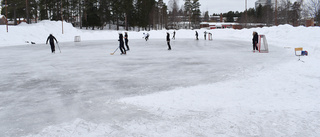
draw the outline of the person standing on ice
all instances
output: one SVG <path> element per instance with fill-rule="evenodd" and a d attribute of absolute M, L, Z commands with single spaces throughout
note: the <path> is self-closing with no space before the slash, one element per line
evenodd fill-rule
<path fill-rule="evenodd" d="M 149 33 L 143 33 L 145 40 L 147 41 L 149 37 Z"/>
<path fill-rule="evenodd" d="M 126 48 L 127 46 L 127 51 L 129 51 L 130 50 L 128 44 L 128 35 L 126 31 L 125 33 L 125 37 L 124 35 L 125 42 Z"/>
<path fill-rule="evenodd" d="M 174 30 L 173 34 L 173 38 L 171 38 L 175 40 L 175 36 L 176 32 Z"/>
<path fill-rule="evenodd" d="M 121 52 L 121 56 L 123 54 L 126 54 L 126 51 L 124 47 L 123 34 L 121 33 L 119 33 L 119 41 L 118 39 L 119 43 L 119 48 Z"/>
<path fill-rule="evenodd" d="M 256 49 L 258 52 L 257 42 L 258 44 L 258 33 L 254 31 L 253 34 L 253 40 L 252 38 L 253 46 L 253 51 L 254 53 Z"/>
<path fill-rule="evenodd" d="M 195 31 L 196 32 L 195 37 L 196 35 L 196 40 L 200 40 L 198 38 L 198 33 L 199 32 Z"/>
<path fill-rule="evenodd" d="M 206 40 L 206 38 L 207 32 L 205 30 L 204 35 L 204 40 Z"/>
<path fill-rule="evenodd" d="M 52 53 L 55 53 L 55 44 L 54 44 L 54 40 L 56 41 L 56 43 L 58 43 L 57 39 L 51 34 L 48 37 L 46 42 L 46 44 L 48 44 L 48 41 L 50 42 L 51 49 Z M 50 41 L 49 41 L 50 40 Z"/>
<path fill-rule="evenodd" d="M 209 32 L 208 35 L 209 39 L 208 37 L 208 40 L 212 40 L 212 33 Z"/>
<path fill-rule="evenodd" d="M 171 50 L 170 41 L 170 35 L 168 31 L 167 34 L 167 39 L 166 37 L 167 40 L 168 50 Z"/>

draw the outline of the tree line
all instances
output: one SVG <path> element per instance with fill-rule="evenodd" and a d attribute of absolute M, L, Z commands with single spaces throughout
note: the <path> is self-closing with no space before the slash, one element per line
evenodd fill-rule
<path fill-rule="evenodd" d="M 127 30 L 135 27 L 145 29 L 158 29 L 167 28 L 169 24 L 173 24 L 170 22 L 178 22 L 182 20 L 176 18 L 179 16 L 183 16 L 194 26 L 200 22 L 200 5 L 199 0 L 185 0 L 184 11 L 178 9 L 177 0 L 169 0 L 171 10 L 169 10 L 167 5 L 161 0 L 88 0 L 28 0 L 24 1 L 18 0 L 7 0 L 8 12 L 8 19 L 13 19 L 15 26 L 20 18 L 26 19 L 27 23 L 32 23 L 31 19 L 36 21 L 41 20 L 56 20 L 54 21 L 63 20 L 72 23 L 77 26 L 95 29 L 96 28 L 102 29 L 108 25 L 116 25 L 117 31 L 119 27 L 123 27 Z M 3 7 L 1 14 L 6 15 Z M 1 0 L 2 5 L 5 5 L 5 0 Z"/>
<path fill-rule="evenodd" d="M 261 23 L 265 24 L 269 26 L 283 24 L 290 24 L 296 26 L 300 24 L 302 20 L 301 20 L 303 16 L 302 17 L 303 0 L 299 0 L 293 3 L 289 0 L 282 0 L 277 4 L 277 8 L 273 5 L 266 5 L 264 6 L 260 5 L 256 8 L 251 8 L 244 12 L 239 14 L 239 22 L 244 23 L 244 22 L 257 23 Z"/>
<path fill-rule="evenodd" d="M 7 11 L 8 19 L 11 19 L 16 25 L 20 18 L 24 18 L 29 23 L 36 22 L 39 20 L 62 20 L 71 23 L 76 26 L 94 29 L 105 29 L 107 26 L 110 30 L 112 26 L 116 26 L 117 31 L 121 27 L 127 30 L 138 28 L 143 30 L 170 28 L 178 28 L 177 25 L 187 22 L 188 24 L 188 28 L 198 28 L 201 21 L 210 21 L 210 17 L 209 12 L 205 12 L 201 15 L 199 0 L 183 0 L 184 4 L 179 8 L 178 0 L 169 0 L 168 5 L 167 5 L 161 0 L 5 0 L 1 0 L 2 9 L 1 14 L 6 16 L 4 5 L 7 6 Z M 303 17 L 314 17 L 316 21 L 320 22 L 320 0 L 308 0 L 307 2 L 303 2 L 303 0 L 298 0 L 292 3 L 290 0 L 279 0 L 277 8 L 273 5 L 260 6 L 256 8 L 251 8 L 242 12 L 234 11 L 218 14 L 211 14 L 214 16 L 221 16 L 225 17 L 227 22 L 250 23 L 263 23 L 269 25 L 287 24 L 298 25 Z M 5 5 L 5 1 L 8 3 Z"/>
<path fill-rule="evenodd" d="M 167 14 L 167 7 L 163 0 L 157 0 L 159 1 L 151 0 L 28 0 L 24 1 L 18 0 L 7 0 L 8 15 L 8 19 L 12 19 L 16 25 L 19 18 L 25 18 L 27 21 L 27 23 L 31 23 L 31 19 L 36 20 L 56 20 L 54 21 L 63 20 L 72 23 L 81 27 L 89 27 L 93 29 L 97 28 L 102 29 L 108 24 L 116 25 L 118 29 L 120 25 L 128 29 L 131 27 L 147 28 L 148 27 L 156 27 L 155 23 L 156 24 L 163 27 L 166 22 Z M 2 8 L 1 14 L 6 15 L 5 8 Z M 0 4 L 5 5 L 5 0 L 2 0 Z"/>
<path fill-rule="evenodd" d="M 266 6 L 259 5 L 258 7 L 254 8 L 249 8 L 248 10 L 241 12 L 235 11 L 237 12 L 231 11 L 227 13 L 222 13 L 222 16 L 225 17 L 227 22 L 250 23 L 260 23 L 265 24 L 269 26 L 283 24 L 290 24 L 295 26 L 299 25 L 304 24 L 305 19 L 315 18 L 314 19 L 314 21 L 319 23 L 320 21 L 320 0 L 307 0 L 309 1 L 298 0 L 294 2 L 292 2 L 289 0 L 278 0 L 278 3 L 276 8 L 275 5 L 264 5 Z M 220 16 L 220 14 L 212 14 L 215 16 Z"/>
<path fill-rule="evenodd" d="M 119 27 L 124 27 L 127 31 L 131 28 L 154 29 L 160 29 L 168 27 L 168 20 L 170 15 L 172 21 L 177 14 L 176 10 L 169 11 L 167 5 L 161 0 L 89 0 L 25 0 L 1 0 L 1 4 L 5 6 L 5 1 L 7 2 L 7 13 L 5 13 L 5 8 L 2 8 L 1 15 L 8 15 L 8 19 L 11 19 L 14 23 L 16 25 L 20 18 L 24 18 L 27 23 L 37 22 L 39 20 L 52 20 L 56 21 L 61 20 L 72 23 L 77 26 L 95 29 L 96 28 L 103 29 L 108 26 L 107 24 L 115 26 L 118 31 Z M 200 15 L 199 4 L 198 0 L 186 0 L 187 5 L 185 7 L 187 8 L 186 13 L 189 17 L 189 21 L 195 21 Z M 176 4 L 176 0 L 170 0 L 170 2 L 174 1 Z M 193 6 L 198 3 L 198 7 Z"/>

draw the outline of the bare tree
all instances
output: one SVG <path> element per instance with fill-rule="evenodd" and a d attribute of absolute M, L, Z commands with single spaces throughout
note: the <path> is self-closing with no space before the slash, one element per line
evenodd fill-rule
<path fill-rule="evenodd" d="M 307 5 L 307 6 L 310 16 L 315 17 L 317 14 L 320 8 L 320 0 L 308 0 Z"/>
<path fill-rule="evenodd" d="M 281 24 L 288 24 L 289 22 L 289 17 L 290 9 L 292 5 L 291 1 L 289 0 L 281 0 L 280 3 L 279 7 L 278 8 L 278 22 Z"/>

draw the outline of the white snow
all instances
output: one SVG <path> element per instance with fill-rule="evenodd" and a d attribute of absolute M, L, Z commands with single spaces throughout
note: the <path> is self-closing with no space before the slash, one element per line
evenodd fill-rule
<path fill-rule="evenodd" d="M 272 136 L 315 137 L 320 135 L 320 94 L 319 49 L 320 27 L 293 27 L 289 25 L 283 25 L 275 27 L 237 30 L 230 29 L 218 30 L 198 30 L 200 41 L 195 41 L 195 30 L 176 30 L 176 40 L 171 40 L 172 51 L 167 51 L 166 40 L 166 30 L 148 32 L 151 38 L 147 42 L 142 39 L 144 31 L 136 32 L 129 31 L 129 44 L 131 49 L 126 56 L 119 55 L 119 51 L 114 55 L 110 55 L 118 46 L 118 31 L 98 30 L 79 30 L 64 22 L 64 34 L 62 34 L 61 22 L 43 21 L 36 24 L 23 24 L 16 26 L 9 26 L 9 34 L 4 25 L 0 25 L 0 66 L 1 70 L 0 89 L 0 136 L 16 136 L 39 137 L 52 136 L 85 137 L 108 136 L 172 136 L 176 137 L 211 136 L 223 137 L 236 136 L 250 136 L 268 137 Z M 252 53 L 252 47 L 251 40 L 253 31 L 266 35 L 269 45 L 269 53 Z M 55 54 L 51 54 L 49 46 L 45 44 L 47 36 L 51 33 L 58 39 L 62 53 L 57 49 Z M 301 57 L 304 62 L 299 61 L 293 50 L 297 47 L 303 47 L 310 55 Z M 212 32 L 214 41 L 203 40 L 203 31 Z M 77 43 L 73 42 L 74 36 L 81 36 L 82 42 Z M 26 42 L 34 41 L 35 45 Z M 173 30 L 168 30 L 172 36 Z"/>

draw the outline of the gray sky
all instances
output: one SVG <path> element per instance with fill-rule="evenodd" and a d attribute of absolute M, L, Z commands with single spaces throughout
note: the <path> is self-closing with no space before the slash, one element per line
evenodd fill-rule
<path fill-rule="evenodd" d="M 201 7 L 200 8 L 202 13 L 206 12 L 204 11 L 209 11 L 209 14 L 218 13 L 224 13 L 230 11 L 238 11 L 240 12 L 245 10 L 245 0 L 199 0 Z M 247 0 L 248 5 L 248 9 L 254 7 L 255 3 L 258 0 Z M 184 0 L 178 0 L 180 6 L 184 4 Z M 163 1 L 167 3 L 168 6 L 168 1 L 170 0 L 165 0 Z"/>

